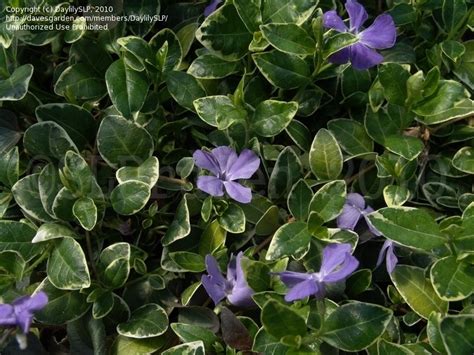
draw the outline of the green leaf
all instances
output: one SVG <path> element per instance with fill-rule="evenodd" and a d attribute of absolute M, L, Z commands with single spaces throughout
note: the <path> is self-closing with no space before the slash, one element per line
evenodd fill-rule
<path fill-rule="evenodd" d="M 393 315 L 392 311 L 386 308 L 372 304 L 357 302 L 352 302 L 339 307 L 331 313 L 324 323 L 322 338 L 334 347 L 347 351 L 360 351 L 366 348 L 375 342 L 385 331 Z"/>
<path fill-rule="evenodd" d="M 36 108 L 35 112 L 39 122 L 51 121 L 56 123 L 64 129 L 80 150 L 84 149 L 86 145 L 93 143 L 96 131 L 96 123 L 91 113 L 85 109 L 77 105 L 62 103 L 53 103 L 39 106 Z"/>
<path fill-rule="evenodd" d="M 286 128 L 286 132 L 294 142 L 299 148 L 305 151 L 309 151 L 311 144 L 311 135 L 310 131 L 304 124 L 297 120 L 293 119 Z"/>
<path fill-rule="evenodd" d="M 455 108 L 457 104 L 470 97 L 469 94 L 461 83 L 451 80 L 442 80 L 440 83 L 434 94 L 416 105 L 413 110 L 417 115 L 424 116 L 439 116 L 444 113 L 445 114 L 449 112 L 449 116 L 453 116 L 449 111 Z M 428 117 L 430 124 L 434 124 L 433 121 L 437 122 L 450 120 L 446 118 L 433 120 L 432 118 Z"/>
<path fill-rule="evenodd" d="M 441 13 L 445 30 L 450 36 L 454 30 L 459 29 L 459 26 L 463 21 L 467 11 L 467 7 L 464 0 L 443 0 L 443 3 Z"/>
<path fill-rule="evenodd" d="M 79 64 L 74 64 L 64 70 L 56 82 L 54 87 L 54 91 L 57 95 L 69 98 L 69 97 L 80 100 L 97 100 L 103 97 L 107 92 L 107 88 L 103 77 L 99 77 L 96 71 L 86 63 L 77 63 Z"/>
<path fill-rule="evenodd" d="M 162 352 L 162 355 L 191 355 L 189 354 L 196 355 L 204 355 L 205 353 L 204 343 L 201 341 L 193 341 L 195 342 L 190 342 L 175 346 L 166 350 L 166 351 Z"/>
<path fill-rule="evenodd" d="M 97 143 L 98 149 L 102 157 L 110 166 L 115 168 L 128 165 L 132 162 L 136 164 L 140 164 L 152 155 L 154 148 L 153 139 L 147 131 L 134 123 L 119 116 L 107 116 L 101 122 L 97 136 Z"/>
<path fill-rule="evenodd" d="M 464 99 L 454 104 L 455 105 L 450 108 L 443 112 L 439 112 L 433 111 L 429 116 L 419 117 L 418 119 L 422 122 L 427 125 L 432 125 L 450 121 L 467 117 L 471 116 L 474 111 L 474 101 L 469 99 Z"/>
<path fill-rule="evenodd" d="M 254 129 L 257 134 L 264 137 L 272 137 L 283 131 L 288 125 L 296 114 L 299 105 L 295 101 L 289 102 L 285 102 L 273 100 L 267 100 L 262 102 L 257 106 L 251 121 Z"/>
<path fill-rule="evenodd" d="M 93 304 L 92 313 L 94 319 L 99 319 L 103 318 L 109 314 L 112 310 L 114 305 L 114 298 L 112 293 L 110 292 L 105 292 L 96 299 Z"/>
<path fill-rule="evenodd" d="M 117 213 L 124 215 L 131 215 L 135 214 L 144 208 L 149 199 L 151 194 L 149 185 L 140 181 L 131 180 L 123 183 L 114 188 L 110 196 L 112 206 Z"/>
<path fill-rule="evenodd" d="M 263 0 L 262 17 L 264 23 L 295 23 L 300 25 L 308 19 L 316 7 L 318 2 L 317 0 L 293 0 L 291 3 L 284 0 Z"/>
<path fill-rule="evenodd" d="M 125 323 L 120 323 L 117 327 L 117 331 L 120 335 L 140 339 L 154 337 L 162 334 L 168 329 L 168 318 L 164 309 L 156 304 L 150 303 L 139 308 L 133 312 L 129 320 Z"/>
<path fill-rule="evenodd" d="M 165 341 L 166 343 L 166 338 L 162 336 L 149 338 L 139 339 L 132 338 L 118 335 L 115 340 L 112 346 L 113 352 L 116 355 L 126 355 L 135 354 L 140 355 L 145 354 L 149 354 L 157 351 L 164 346 Z M 164 354 L 165 352 L 161 353 Z"/>
<path fill-rule="evenodd" d="M 474 292 L 474 266 L 462 260 L 457 261 L 455 256 L 449 256 L 436 261 L 430 270 L 431 281 L 437 294 L 439 295 L 441 299 L 448 301 L 458 301 L 466 298 Z"/>
<path fill-rule="evenodd" d="M 78 149 L 67 133 L 61 126 L 54 122 L 50 121 L 46 121 L 44 122 L 36 123 L 27 129 L 23 138 L 23 142 L 26 150 L 32 155 L 40 155 L 50 157 L 60 161 L 63 158 L 67 151 L 73 151 L 78 152 Z"/>
<path fill-rule="evenodd" d="M 136 116 L 144 104 L 148 90 L 149 83 L 145 73 L 136 71 L 127 66 L 122 58 L 112 64 L 106 71 L 105 76 L 108 93 L 116 109 L 126 118 L 132 118 Z"/>
<path fill-rule="evenodd" d="M 240 18 L 235 7 L 230 4 L 225 4 L 210 15 L 205 20 L 196 32 L 196 37 L 200 43 L 212 53 L 226 60 L 232 61 L 240 59 L 247 54 L 249 45 L 252 40 L 252 35 L 248 31 L 245 25 Z"/>
<path fill-rule="evenodd" d="M 48 303 L 42 310 L 35 312 L 35 317 L 38 321 L 53 325 L 63 325 L 68 322 L 78 319 L 89 310 L 90 304 L 86 302 L 87 295 L 79 292 L 80 291 L 72 291 L 60 290 L 52 285 L 47 277 L 40 285 L 36 291 L 43 290 L 48 296 Z"/>
<path fill-rule="evenodd" d="M 465 52 L 457 63 L 455 68 L 454 73 L 459 80 L 460 80 L 472 90 L 474 89 L 474 55 L 473 57 L 474 49 L 474 40 L 463 42 L 465 48 Z"/>
<path fill-rule="evenodd" d="M 206 254 L 211 254 L 217 250 L 225 243 L 226 239 L 226 230 L 220 226 L 219 221 L 215 220 L 206 226 L 202 234 L 199 244 L 199 253 L 203 256 L 208 255 Z"/>
<path fill-rule="evenodd" d="M 304 336 L 307 331 L 307 327 L 303 318 L 291 308 L 279 302 L 270 299 L 263 307 L 261 314 L 261 320 L 265 329 L 269 334 L 278 339 L 287 336 Z"/>
<path fill-rule="evenodd" d="M 328 128 L 334 136 L 340 145 L 349 155 L 354 156 L 372 152 L 374 148 L 373 142 L 366 132 L 363 125 L 355 120 L 345 119 L 335 119 L 328 122 Z"/>
<path fill-rule="evenodd" d="M 164 236 L 161 241 L 164 247 L 174 242 L 187 236 L 191 231 L 190 219 L 190 215 L 188 206 L 188 202 L 189 194 L 185 194 L 177 208 L 175 213 L 175 217 L 173 221 L 168 228 Z"/>
<path fill-rule="evenodd" d="M 229 128 L 232 124 L 245 121 L 247 115 L 246 111 L 236 106 L 229 97 L 222 95 L 218 95 L 214 96 L 209 96 L 197 99 L 193 103 L 195 109 L 198 115 L 204 122 L 221 130 Z"/>
<path fill-rule="evenodd" d="M 18 252 L 26 262 L 30 260 L 37 255 L 43 252 L 44 247 L 32 244 L 32 241 L 35 235 L 35 230 L 31 228 L 28 224 L 15 221 L 0 220 L 0 251 L 7 251 L 9 250 Z"/>
<path fill-rule="evenodd" d="M 310 70 L 308 64 L 302 59 L 296 56 L 273 50 L 273 51 L 262 53 L 252 55 L 252 58 L 262 74 L 270 83 L 279 88 L 286 89 L 293 89 L 304 85 L 308 83 L 310 75 Z"/>
<path fill-rule="evenodd" d="M 446 314 L 448 307 L 448 302 L 442 300 L 436 293 L 430 281 L 426 279 L 424 269 L 418 267 L 405 265 L 398 265 L 390 275 L 395 286 L 405 301 L 412 309 L 415 312 L 425 319 L 427 319 L 433 311 L 443 314 Z"/>
<path fill-rule="evenodd" d="M 75 202 L 73 206 L 73 214 L 77 220 L 83 228 L 89 231 L 93 229 L 97 222 L 98 217 L 98 213 L 97 208 L 94 202 L 94 200 L 88 197 L 82 197 Z"/>
<path fill-rule="evenodd" d="M 57 167 L 53 163 L 49 163 L 44 167 L 39 176 L 38 181 L 38 188 L 40 196 L 41 201 L 44 209 L 51 217 L 56 217 L 53 210 L 54 201 L 59 192 L 63 187 L 61 183 L 59 173 Z"/>
<path fill-rule="evenodd" d="M 316 48 L 316 45 L 314 41 L 303 28 L 295 24 L 289 23 L 273 23 L 260 26 L 263 35 L 268 42 L 274 47 L 279 50 L 290 54 L 303 55 L 310 55 L 314 53 Z"/>
<path fill-rule="evenodd" d="M 342 153 L 338 143 L 330 131 L 324 129 L 320 129 L 314 138 L 309 155 L 309 162 L 311 170 L 316 177 L 321 180 L 327 180 L 336 179 L 342 171 L 343 161 Z"/>
<path fill-rule="evenodd" d="M 165 28 L 152 37 L 153 38 L 149 41 L 153 53 L 159 53 L 162 49 L 166 48 L 166 52 L 165 57 L 162 62 L 158 65 L 161 69 L 163 73 L 167 73 L 173 70 L 177 70 L 180 66 L 183 58 L 183 48 L 179 39 L 175 33 L 169 28 Z"/>
<path fill-rule="evenodd" d="M 308 216 L 309 212 L 309 205 L 313 195 L 312 189 L 309 186 L 304 179 L 300 179 L 297 183 L 294 184 L 288 196 L 287 204 L 290 212 L 297 220 L 306 220 Z"/>
<path fill-rule="evenodd" d="M 47 272 L 49 281 L 57 288 L 65 290 L 77 290 L 90 287 L 91 281 L 90 276 L 85 255 L 80 244 L 73 239 L 68 237 L 55 241 L 55 246 L 49 258 L 47 266 Z"/>
<path fill-rule="evenodd" d="M 33 74 L 34 68 L 32 64 L 27 64 L 16 68 L 9 78 L 5 80 L 0 80 L 0 101 L 17 101 L 23 99 L 27 93 L 30 80 Z"/>
<path fill-rule="evenodd" d="M 125 74 L 129 68 L 137 71 L 141 71 L 145 70 L 146 66 L 145 62 L 153 62 L 153 55 L 152 50 L 150 46 L 146 41 L 139 37 L 133 36 L 128 36 L 117 39 L 117 43 L 125 53 L 124 59 L 125 69 Z"/>
<path fill-rule="evenodd" d="M 13 196 L 11 193 L 7 192 L 3 193 L 0 193 L 0 219 L 2 219 L 8 209 L 10 205 L 11 199 L 12 201 Z"/>
<path fill-rule="evenodd" d="M 309 209 L 310 212 L 316 212 L 323 222 L 327 222 L 336 218 L 341 212 L 344 206 L 346 199 L 346 184 L 344 180 L 336 180 L 326 184 L 318 190 L 310 202 Z"/>
<path fill-rule="evenodd" d="M 448 355 L 465 354 L 472 354 L 474 351 L 474 315 L 459 315 L 457 316 L 449 316 L 443 319 L 440 324 L 441 335 L 447 351 Z"/>
<path fill-rule="evenodd" d="M 11 152 L 12 148 L 18 143 L 22 135 L 19 128 L 16 115 L 12 112 L 4 109 L 0 109 L 0 151 L 2 154 L 9 151 Z"/>
<path fill-rule="evenodd" d="M 9 250 L 0 252 L 0 274 L 2 278 L 1 285 L 3 286 L 9 281 L 12 283 L 19 282 L 23 279 L 23 275 L 26 267 L 26 263 L 19 252 Z"/>
<path fill-rule="evenodd" d="M 206 96 L 206 92 L 201 85 L 198 80 L 191 75 L 184 72 L 178 71 L 172 71 L 167 74 L 166 78 L 166 82 L 168 90 L 171 95 L 178 104 L 192 111 L 194 110 L 193 102 L 197 99 Z"/>
<path fill-rule="evenodd" d="M 105 286 L 111 289 L 116 289 L 122 287 L 127 280 L 130 272 L 131 249 L 130 244 L 124 242 L 120 242 L 111 245 L 104 249 L 102 251 L 99 257 L 99 261 L 98 266 L 101 273 L 101 280 Z"/>
<path fill-rule="evenodd" d="M 3 152 L 0 156 L 0 183 L 7 187 L 11 187 L 18 181 L 19 175 L 19 152 L 18 147 L 15 147 L 6 152 Z"/>
<path fill-rule="evenodd" d="M 84 158 L 80 155 L 72 151 L 68 151 L 64 158 L 64 166 L 60 173 L 60 177 L 63 184 L 77 197 L 91 197 L 99 208 L 104 204 L 104 199 L 102 191 Z"/>
<path fill-rule="evenodd" d="M 233 3 L 241 19 L 247 28 L 250 33 L 253 33 L 259 30 L 259 25 L 262 24 L 262 17 L 261 10 L 262 0 L 234 0 Z"/>
<path fill-rule="evenodd" d="M 230 203 L 227 208 L 222 215 L 218 217 L 218 221 L 222 228 L 231 233 L 243 233 L 245 230 L 245 224 L 246 220 L 245 215 L 241 207 L 235 204 Z"/>
<path fill-rule="evenodd" d="M 446 238 L 440 231 L 439 227 L 432 216 L 423 210 L 414 208 L 400 207 L 396 208 L 392 207 L 387 207 L 379 210 L 369 215 L 369 219 L 374 226 L 378 230 L 386 237 L 402 245 L 421 250 L 429 251 L 434 248 L 440 247 L 447 242 Z"/>
<path fill-rule="evenodd" d="M 136 167 L 123 167 L 116 171 L 116 177 L 120 185 L 121 184 L 133 180 L 142 182 L 148 185 L 151 190 L 157 182 L 159 177 L 159 161 L 155 156 L 151 156 L 151 157 L 145 160 L 140 166 Z"/>
<path fill-rule="evenodd" d="M 34 237 L 31 241 L 31 243 L 37 243 L 59 238 L 75 238 L 77 237 L 76 233 L 67 226 L 56 223 L 43 223 L 38 229 Z"/>
<path fill-rule="evenodd" d="M 308 230 L 305 222 L 293 222 L 281 226 L 275 233 L 268 248 L 266 255 L 266 260 L 275 260 L 285 256 L 293 256 L 294 258 L 299 259 L 305 255 L 309 249 L 309 243 L 311 239 L 311 235 Z"/>
<path fill-rule="evenodd" d="M 384 146 L 390 151 L 403 157 L 408 160 L 412 160 L 419 156 L 424 149 L 424 145 L 422 141 L 416 137 L 406 136 L 393 135 L 385 138 L 384 142 Z"/>
<path fill-rule="evenodd" d="M 263 326 L 257 333 L 254 339 L 254 342 L 252 350 L 256 352 L 264 354 L 281 355 L 286 355 L 289 348 L 281 343 L 279 340 L 269 334 L 265 330 Z"/>
<path fill-rule="evenodd" d="M 292 187 L 302 176 L 302 167 L 299 158 L 291 147 L 286 147 L 279 155 L 272 172 L 268 184 L 268 196 L 273 200 L 275 200 L 286 197 Z"/>
<path fill-rule="evenodd" d="M 257 261 L 252 260 L 245 257 L 241 259 L 241 265 L 244 272 L 245 279 L 247 282 L 250 288 L 256 292 L 262 292 L 267 290 L 270 286 L 271 281 L 270 279 L 271 271 L 270 267 L 263 262 Z"/>
<path fill-rule="evenodd" d="M 175 252 L 169 253 L 169 256 L 178 266 L 182 268 L 182 272 L 203 272 L 206 268 L 204 258 L 203 256 L 195 253 L 184 251 Z"/>
<path fill-rule="evenodd" d="M 402 205 L 409 200 L 410 196 L 410 191 L 404 186 L 390 185 L 384 186 L 383 194 L 385 202 L 388 207 L 397 207 Z"/>
<path fill-rule="evenodd" d="M 428 323 L 426 328 L 428 339 L 431 345 L 434 349 L 440 353 L 442 353 L 446 351 L 442 338 L 440 328 L 440 323 L 443 318 L 442 314 L 432 312 L 428 319 Z"/>
<path fill-rule="evenodd" d="M 350 33 L 346 32 L 344 33 L 338 33 L 330 37 L 325 44 L 324 48 L 323 57 L 326 59 L 331 55 L 357 42 L 357 37 Z"/>
<path fill-rule="evenodd" d="M 453 166 L 457 169 L 463 172 L 469 173 L 470 174 L 474 174 L 474 148 L 470 147 L 464 147 L 457 151 L 457 152 L 453 158 L 452 163 Z"/>
<path fill-rule="evenodd" d="M 202 341 L 207 351 L 213 348 L 213 343 L 219 342 L 219 338 L 210 330 L 196 325 L 191 324 L 179 323 L 172 323 L 171 327 L 175 334 L 185 343 L 198 341 Z"/>
<path fill-rule="evenodd" d="M 239 61 L 235 61 L 231 62 L 223 60 L 219 57 L 209 54 L 203 54 L 195 59 L 191 64 L 187 71 L 187 73 L 199 79 L 221 79 L 226 77 L 239 71 L 241 66 Z"/>
<path fill-rule="evenodd" d="M 385 97 L 390 103 L 402 106 L 404 106 L 405 102 L 407 98 L 407 87 L 406 83 L 409 77 L 410 77 L 410 73 L 401 65 L 396 63 L 389 63 L 382 65 L 379 69 L 379 80 L 383 88 Z"/>
<path fill-rule="evenodd" d="M 52 219 L 46 212 L 43 207 L 39 192 L 38 185 L 39 174 L 33 174 L 25 177 L 21 179 L 13 186 L 11 191 L 14 197 L 16 202 L 26 214 L 40 221 L 47 222 L 52 221 Z"/>

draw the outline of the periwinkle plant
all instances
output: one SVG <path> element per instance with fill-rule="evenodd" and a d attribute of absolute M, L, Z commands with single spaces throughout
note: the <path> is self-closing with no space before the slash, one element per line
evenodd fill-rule
<path fill-rule="evenodd" d="M 116 20 L 103 30 L 93 31 L 78 28 L 92 12 L 77 11 L 70 31 L 12 31 L 10 14 L 17 24 L 30 25 L 34 16 L 56 17 L 65 10 L 72 14 L 75 5 L 43 0 L 41 12 L 25 7 L 22 1 L 4 0 L 0 9 L 0 307 L 0 354 L 16 353 L 20 345 L 32 353 L 137 354 L 230 354 L 394 353 L 473 354 L 474 237 L 473 142 L 472 5 L 468 0 L 378 1 L 257 0 L 161 1 L 123 1 L 123 6 L 98 6 Z M 96 1 L 81 1 L 94 7 Z"/>

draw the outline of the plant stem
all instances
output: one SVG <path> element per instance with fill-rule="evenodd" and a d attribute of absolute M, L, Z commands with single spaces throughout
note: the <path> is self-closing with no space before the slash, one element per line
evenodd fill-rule
<path fill-rule="evenodd" d="M 99 275 L 96 267 L 95 262 L 93 258 L 93 252 L 91 240 L 89 231 L 86 231 L 85 233 L 86 239 L 87 249 L 90 262 L 93 273 L 96 279 L 98 279 L 98 275 Z"/>

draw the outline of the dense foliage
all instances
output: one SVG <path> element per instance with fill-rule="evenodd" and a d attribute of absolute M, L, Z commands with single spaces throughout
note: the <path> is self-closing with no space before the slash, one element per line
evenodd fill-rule
<path fill-rule="evenodd" d="M 147 21 L 110 21 L 108 30 L 14 31 L 13 22 L 27 22 L 27 13 L 19 13 L 20 20 L 8 20 L 11 10 L 49 4 L 48 11 L 59 13 L 71 4 L 53 0 L 7 0 L 0 3 L 0 291 L 0 353 L 11 354 L 27 344 L 31 353 L 112 354 L 232 354 L 238 352 L 272 354 L 332 354 L 362 351 L 372 354 L 474 354 L 474 146 L 474 104 L 470 97 L 474 87 L 473 7 L 471 0 L 398 0 L 360 1 L 369 14 L 356 1 L 302 0 L 246 0 L 208 1 L 111 1 L 114 15 L 164 15 Z M 90 0 L 90 4 L 103 5 L 106 1 Z"/>

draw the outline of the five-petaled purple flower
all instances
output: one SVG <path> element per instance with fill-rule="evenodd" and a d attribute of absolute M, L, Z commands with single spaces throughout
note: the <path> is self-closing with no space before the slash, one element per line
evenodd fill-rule
<path fill-rule="evenodd" d="M 199 176 L 197 180 L 197 187 L 201 190 L 213 196 L 224 196 L 224 189 L 231 198 L 242 203 L 249 203 L 252 198 L 252 194 L 251 189 L 242 185 L 234 181 L 240 179 L 248 179 L 256 172 L 260 164 L 260 160 L 256 154 L 248 149 L 244 149 L 238 157 L 236 153 L 232 148 L 225 146 L 220 146 L 209 152 L 202 150 L 196 150 L 193 155 L 196 165 L 201 168 L 209 171 L 215 176 Z"/>
<path fill-rule="evenodd" d="M 35 311 L 38 311 L 45 307 L 48 301 L 47 294 L 41 291 L 32 296 L 23 296 L 13 301 L 12 304 L 0 304 L 0 326 L 19 326 L 24 334 L 28 333 Z"/>
<path fill-rule="evenodd" d="M 249 307 L 254 305 L 254 301 L 251 297 L 254 292 L 249 286 L 246 280 L 241 264 L 243 253 L 239 252 L 236 257 L 232 257 L 228 265 L 226 278 L 223 276 L 216 260 L 213 256 L 207 255 L 205 259 L 206 267 L 208 275 L 202 275 L 201 282 L 208 294 L 216 305 L 225 298 L 233 305 L 241 307 Z"/>
<path fill-rule="evenodd" d="M 367 69 L 381 63 L 384 57 L 378 53 L 375 49 L 386 49 L 394 46 L 396 38 L 396 29 L 392 17 L 387 14 L 379 15 L 369 27 L 363 30 L 360 29 L 368 17 L 367 13 L 363 6 L 354 0 L 347 0 L 345 5 L 349 18 L 349 29 L 335 10 L 324 13 L 323 19 L 323 23 L 326 28 L 330 28 L 340 32 L 349 32 L 355 34 L 358 38 L 357 43 L 343 49 L 330 56 L 329 60 L 333 63 L 338 64 L 343 64 L 350 61 L 354 68 L 361 70 Z"/>
<path fill-rule="evenodd" d="M 221 0 L 212 0 L 209 5 L 205 8 L 204 12 L 204 16 L 206 17 L 213 13 L 216 9 L 218 5 L 223 1 Z"/>
<path fill-rule="evenodd" d="M 285 285 L 290 288 L 289 292 L 285 295 L 285 301 L 290 302 L 296 300 L 303 299 L 308 296 L 314 295 L 318 298 L 323 298 L 325 293 L 325 285 L 329 283 L 334 283 L 344 279 L 357 269 L 359 263 L 357 259 L 351 255 L 351 245 L 346 243 L 344 244 L 330 244 L 323 249 L 322 261 L 320 271 L 315 273 L 304 273 L 288 271 L 277 273 Z"/>
<path fill-rule="evenodd" d="M 367 217 L 368 214 L 375 211 L 368 205 L 367 207 L 363 196 L 357 193 L 349 193 L 346 198 L 346 201 L 344 206 L 342 212 L 337 219 L 337 224 L 338 228 L 345 229 L 354 230 L 357 224 L 362 217 L 364 218 L 372 234 L 378 236 L 382 235 L 371 223 Z"/>
<path fill-rule="evenodd" d="M 394 252 L 394 243 L 390 240 L 387 239 L 384 243 L 379 253 L 378 259 L 377 262 L 376 267 L 380 266 L 383 261 L 384 257 L 385 255 L 386 257 L 386 266 L 388 273 L 392 273 L 392 272 L 397 264 L 398 263 L 398 259 Z"/>

